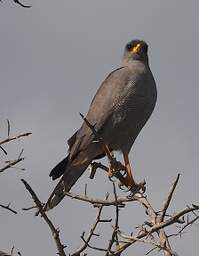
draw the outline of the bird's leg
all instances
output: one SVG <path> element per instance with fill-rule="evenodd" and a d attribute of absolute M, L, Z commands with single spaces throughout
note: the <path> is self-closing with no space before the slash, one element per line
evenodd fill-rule
<path fill-rule="evenodd" d="M 133 195 L 135 193 L 140 191 L 140 190 L 144 193 L 146 189 L 145 184 L 146 186 L 146 184 L 145 180 L 139 183 L 136 183 L 134 179 L 132 174 L 132 170 L 130 164 L 128 156 L 128 153 L 124 152 L 122 152 L 123 154 L 125 165 L 127 176 L 124 183 L 122 183 L 126 186 L 130 187 L 130 189 L 132 193 L 131 195 Z"/>
<path fill-rule="evenodd" d="M 128 186 L 132 187 L 136 186 L 136 182 L 135 182 L 132 174 L 132 170 L 130 164 L 128 156 L 128 154 L 129 153 L 123 152 L 123 154 L 125 165 L 126 170 L 127 174 L 127 182 Z"/>
<path fill-rule="evenodd" d="M 109 162 L 108 176 L 111 177 L 113 176 L 113 170 L 111 162 Z"/>
<path fill-rule="evenodd" d="M 111 177 L 113 176 L 113 171 L 112 160 L 113 156 L 112 153 L 109 148 L 106 144 L 103 145 L 104 149 L 104 150 L 109 160 L 109 163 L 108 176 Z"/>

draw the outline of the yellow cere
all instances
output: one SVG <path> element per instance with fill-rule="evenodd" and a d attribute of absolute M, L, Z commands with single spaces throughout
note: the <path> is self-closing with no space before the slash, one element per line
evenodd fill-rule
<path fill-rule="evenodd" d="M 139 42 L 135 47 L 133 47 L 131 51 L 133 54 L 137 53 L 137 52 L 141 45 Z"/>

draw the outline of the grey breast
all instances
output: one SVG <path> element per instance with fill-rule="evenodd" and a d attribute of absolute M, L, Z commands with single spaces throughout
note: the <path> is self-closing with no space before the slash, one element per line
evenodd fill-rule
<path fill-rule="evenodd" d="M 129 67 L 128 66 L 129 72 L 127 72 L 125 77 L 126 81 L 125 86 L 122 88 L 121 93 L 114 104 L 114 109 L 112 114 L 107 124 L 103 135 L 108 143 L 113 149 L 118 150 L 123 150 L 129 151 L 132 145 L 142 128 L 149 118 L 155 106 L 157 96 L 156 85 L 148 64 L 136 61 Z M 111 131 L 111 134 L 106 133 L 106 131 Z"/>

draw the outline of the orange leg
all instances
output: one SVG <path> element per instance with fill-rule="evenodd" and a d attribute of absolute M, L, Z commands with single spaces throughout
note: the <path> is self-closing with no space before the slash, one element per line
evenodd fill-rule
<path fill-rule="evenodd" d="M 127 175 L 127 182 L 128 186 L 132 186 L 130 187 L 136 186 L 136 183 L 133 178 L 132 171 L 129 160 L 128 155 L 127 153 L 123 152 L 123 155 L 126 169 Z"/>
<path fill-rule="evenodd" d="M 110 160 L 111 157 L 112 159 L 112 153 L 109 148 L 105 143 L 104 146 L 104 150 L 109 160 Z M 111 162 L 111 160 L 109 164 L 108 176 L 111 177 L 113 176 L 113 170 Z"/>
<path fill-rule="evenodd" d="M 113 172 L 112 165 L 113 164 L 109 163 L 108 176 L 111 177 L 113 176 Z"/>

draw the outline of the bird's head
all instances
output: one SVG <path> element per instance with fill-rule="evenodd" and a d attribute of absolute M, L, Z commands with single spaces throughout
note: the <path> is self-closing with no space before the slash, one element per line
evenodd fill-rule
<path fill-rule="evenodd" d="M 148 52 L 148 47 L 147 43 L 141 40 L 133 40 L 126 44 L 123 57 L 123 63 L 127 64 L 134 60 L 139 60 L 144 62 L 148 62 L 148 57 L 147 50 Z"/>

